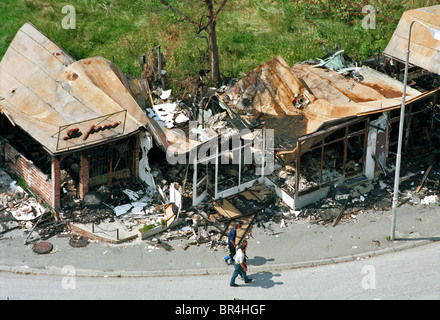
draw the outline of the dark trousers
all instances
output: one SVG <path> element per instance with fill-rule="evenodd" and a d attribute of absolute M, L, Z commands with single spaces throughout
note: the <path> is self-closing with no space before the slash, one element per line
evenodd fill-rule
<path fill-rule="evenodd" d="M 229 258 L 232 262 L 233 261 L 233 257 L 234 257 L 236 253 L 236 249 L 235 246 L 231 245 L 227 246 L 229 247 Z"/>

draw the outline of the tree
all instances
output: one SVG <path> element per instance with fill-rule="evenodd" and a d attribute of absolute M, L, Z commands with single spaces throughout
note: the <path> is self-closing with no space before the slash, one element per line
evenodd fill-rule
<path fill-rule="evenodd" d="M 218 48 L 216 31 L 216 27 L 217 19 L 218 15 L 225 5 L 228 0 L 223 0 L 216 10 L 214 4 L 216 0 L 202 0 L 205 4 L 207 9 L 206 18 L 204 19 L 203 18 L 197 21 L 189 17 L 184 13 L 172 6 L 165 0 L 159 0 L 161 3 L 179 15 L 185 20 L 189 22 L 198 28 L 196 35 L 198 37 L 203 37 L 199 34 L 204 31 L 208 34 L 207 35 L 208 49 L 210 53 L 210 57 L 211 79 L 217 86 L 220 82 L 220 76 L 219 55 Z M 201 21 L 206 20 L 207 17 L 207 21 L 203 22 Z"/>

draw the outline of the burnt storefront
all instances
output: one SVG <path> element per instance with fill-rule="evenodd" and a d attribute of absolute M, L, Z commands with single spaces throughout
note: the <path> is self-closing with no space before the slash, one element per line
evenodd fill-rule
<path fill-rule="evenodd" d="M 0 63 L 0 99 L 1 149 L 2 161 L 34 192 L 55 208 L 60 206 L 62 197 L 66 194 L 81 198 L 90 190 L 103 184 L 110 185 L 115 182 L 124 183 L 139 176 L 140 139 L 149 136 L 144 127 L 148 120 L 131 93 L 130 80 L 112 63 L 100 57 L 76 61 L 52 41 L 30 23 L 26 23 L 18 32 Z"/>

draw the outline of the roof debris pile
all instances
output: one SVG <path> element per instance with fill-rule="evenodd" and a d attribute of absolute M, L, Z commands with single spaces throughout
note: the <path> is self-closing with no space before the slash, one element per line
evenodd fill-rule
<path fill-rule="evenodd" d="M 164 90 L 161 88 L 153 89 L 152 94 L 155 105 L 151 108 L 147 108 L 146 112 L 149 118 L 156 120 L 161 125 L 169 129 L 174 128 L 183 130 L 189 137 L 195 137 L 194 140 L 201 142 L 205 142 L 215 137 L 220 134 L 225 135 L 232 135 L 244 127 L 237 118 L 232 115 L 224 104 L 218 99 L 218 94 L 223 93 L 227 85 L 219 89 L 213 88 L 209 88 L 204 95 L 198 95 L 192 96 L 183 100 L 178 100 L 173 97 L 171 90 Z M 190 128 L 190 122 L 194 122 Z"/>
<path fill-rule="evenodd" d="M 349 73 L 349 72 L 357 70 L 357 63 L 350 57 L 341 49 L 341 44 L 337 45 L 331 52 L 328 51 L 325 45 L 323 45 L 323 48 L 326 53 L 326 55 L 321 58 L 317 59 L 317 63 L 311 59 L 311 62 L 317 67 L 321 67 L 337 71 L 341 74 Z"/>

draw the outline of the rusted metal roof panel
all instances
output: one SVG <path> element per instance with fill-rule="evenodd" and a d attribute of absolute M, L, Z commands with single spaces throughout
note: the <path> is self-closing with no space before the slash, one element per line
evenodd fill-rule
<path fill-rule="evenodd" d="M 19 126 L 45 147 L 52 155 L 91 146 L 110 139 L 119 138 L 135 133 L 141 127 L 146 127 L 163 150 L 169 149 L 176 153 L 185 153 L 197 146 L 198 142 L 189 140 L 178 132 L 169 130 L 147 116 L 139 105 L 150 100 L 148 85 L 144 80 L 135 78 L 125 74 L 113 63 L 101 57 L 95 57 L 76 61 L 54 42 L 28 22 L 17 33 L 0 63 L 0 113 L 5 114 L 12 123 Z"/>
<path fill-rule="evenodd" d="M 263 114 L 273 116 L 295 115 L 299 113 L 292 102 L 300 99 L 299 95 L 304 96 L 304 99 L 309 99 L 307 91 L 296 76 L 292 72 L 289 65 L 280 57 L 276 57 L 253 70 L 226 93 L 226 96 L 230 96 L 235 101 L 240 100 L 240 103 L 234 104 L 233 108 L 240 114 Z"/>
<path fill-rule="evenodd" d="M 312 123 L 305 113 L 300 110 L 299 106 L 315 100 L 314 96 L 310 94 L 298 78 L 292 71 L 289 65 L 280 57 L 276 57 L 259 66 L 248 74 L 235 85 L 219 97 L 249 125 L 253 126 L 261 120 L 266 121 L 267 127 L 275 130 L 275 134 L 280 144 L 288 148 L 294 147 L 296 141 L 295 137 L 305 134 L 311 129 L 307 127 Z"/>
<path fill-rule="evenodd" d="M 303 63 L 294 65 L 292 69 L 295 74 L 308 86 L 315 96 L 316 100 L 303 110 L 310 118 L 313 115 L 318 119 L 327 121 L 362 114 L 366 112 L 380 112 L 384 109 L 396 106 L 400 106 L 403 89 L 402 83 L 384 74 L 367 67 L 359 68 L 356 72 L 361 81 L 357 81 L 351 77 L 342 75 L 335 71 L 321 68 L 316 68 L 312 65 Z M 407 86 L 407 99 L 411 99 L 420 95 L 419 91 Z"/>
<path fill-rule="evenodd" d="M 117 66 L 103 58 L 94 58 L 76 61 L 30 23 L 26 23 L 18 32 L 0 63 L 0 107 L 16 125 L 21 127 L 45 147 L 50 153 L 55 154 L 92 145 L 106 140 L 134 133 L 147 122 L 146 117 L 122 82 L 122 74 Z"/>
<path fill-rule="evenodd" d="M 394 33 L 384 52 L 385 55 L 396 59 L 405 62 L 408 43 L 409 29 L 412 21 L 417 20 L 432 28 L 440 29 L 440 5 L 422 8 L 404 12 Z M 440 74 L 440 41 L 434 39 L 427 28 L 415 22 L 412 28 L 410 50 L 409 63 L 434 73 Z"/>
<path fill-rule="evenodd" d="M 291 69 L 281 57 L 276 57 L 255 69 L 222 95 L 221 99 L 235 112 L 241 116 L 247 123 L 253 125 L 262 120 L 266 122 L 266 127 L 275 131 L 275 141 L 278 148 L 283 148 L 289 152 L 295 150 L 297 138 L 314 132 L 327 123 L 359 116 L 366 113 L 376 113 L 400 106 L 403 87 L 402 83 L 374 70 L 367 67 L 358 68 L 357 72 L 362 80 L 356 81 L 335 71 L 317 67 L 306 63 L 298 63 Z M 407 92 L 407 98 L 412 99 L 420 95 L 419 91 L 408 87 Z"/>

